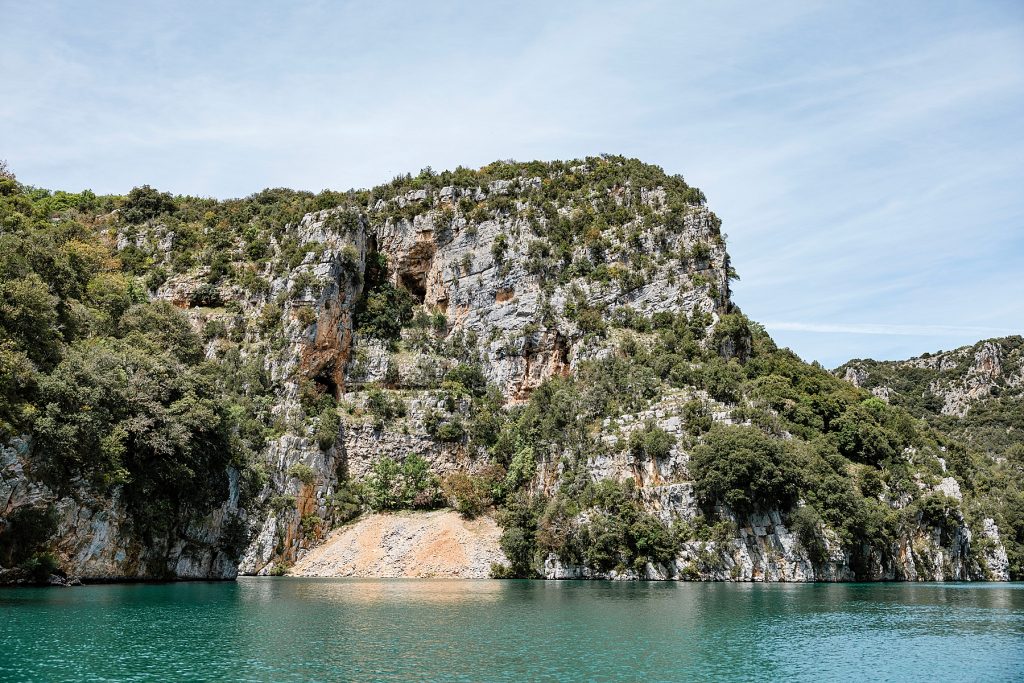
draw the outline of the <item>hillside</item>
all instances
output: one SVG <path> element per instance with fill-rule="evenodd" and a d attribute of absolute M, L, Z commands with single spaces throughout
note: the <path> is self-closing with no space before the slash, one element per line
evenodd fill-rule
<path fill-rule="evenodd" d="M 986 340 L 950 351 L 931 353 L 903 361 L 852 360 L 836 370 L 836 374 L 918 417 L 926 419 L 938 428 L 962 438 L 975 449 L 997 456 L 1016 444 L 1024 444 L 1024 338 L 1017 335 L 1003 338 Z"/>
<path fill-rule="evenodd" d="M 479 170 L 424 171 L 369 190 L 309 193 L 270 189 L 237 201 L 172 196 L 144 186 L 123 197 L 45 191 L 21 185 L 10 173 L 0 180 L 0 430 L 6 443 L 0 458 L 0 566 L 7 581 L 64 573 L 85 579 L 217 578 L 284 572 L 337 527 L 383 511 L 453 507 L 467 516 L 493 516 L 502 527 L 500 576 L 651 578 L 718 580 L 905 580 L 1004 579 L 1021 574 L 1020 556 L 1021 498 L 977 495 L 977 480 L 1021 480 L 1005 460 L 972 450 L 970 468 L 949 465 L 960 438 L 912 407 L 889 403 L 779 348 L 730 301 L 731 268 L 719 224 L 699 190 L 653 166 L 618 156 L 563 162 L 497 162 Z"/>
<path fill-rule="evenodd" d="M 853 360 L 838 368 L 835 373 L 894 406 L 899 406 L 949 437 L 949 453 L 945 458 L 947 465 L 967 487 L 979 506 L 994 511 L 1000 526 L 1014 540 L 1010 545 L 1011 571 L 1018 577 L 1024 569 L 1024 527 L 1021 523 L 1024 505 L 1024 339 L 1020 335 L 980 341 L 975 344 L 948 351 L 941 351 L 902 361 Z"/>

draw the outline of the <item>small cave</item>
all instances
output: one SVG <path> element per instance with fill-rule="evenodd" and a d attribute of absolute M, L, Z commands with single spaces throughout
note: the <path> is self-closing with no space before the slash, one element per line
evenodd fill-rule
<path fill-rule="evenodd" d="M 339 398 L 339 389 L 338 384 L 335 378 L 335 369 L 333 364 L 328 364 L 319 370 L 312 380 L 318 394 L 322 394 L 327 393 L 335 398 Z"/>
<path fill-rule="evenodd" d="M 418 304 L 423 304 L 426 298 L 427 288 L 427 276 L 431 269 L 436 247 L 432 241 L 422 241 L 415 245 L 396 267 L 397 283 L 411 293 Z"/>
<path fill-rule="evenodd" d="M 418 273 L 406 271 L 399 274 L 399 284 L 411 293 L 418 304 L 423 304 L 426 296 L 426 272 Z"/>
<path fill-rule="evenodd" d="M 553 343 L 555 356 L 554 365 L 558 374 L 562 376 L 568 376 L 570 367 L 569 360 L 569 348 L 564 337 L 556 331 L 555 338 Z"/>

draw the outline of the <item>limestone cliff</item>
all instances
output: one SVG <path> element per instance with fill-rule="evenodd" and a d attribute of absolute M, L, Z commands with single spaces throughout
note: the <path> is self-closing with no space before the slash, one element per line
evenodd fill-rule
<path fill-rule="evenodd" d="M 849 381 L 868 389 L 884 400 L 898 403 L 920 414 L 934 414 L 964 418 L 971 409 L 982 410 L 993 402 L 1018 400 L 1024 393 L 1024 338 L 1014 336 L 987 340 L 949 351 L 941 351 L 902 361 L 852 360 L 836 371 Z"/>
<path fill-rule="evenodd" d="M 96 219 L 121 253 L 142 254 L 149 265 L 149 297 L 179 306 L 203 338 L 209 361 L 238 368 L 238 390 L 266 436 L 256 452 L 229 465 L 215 506 L 185 510 L 156 536 L 136 530 L 115 486 L 101 492 L 83 481 L 57 492 L 32 476 L 31 436 L 10 442 L 0 463 L 0 512 L 51 505 L 56 514 L 52 545 L 66 574 L 87 578 L 222 578 L 296 570 L 313 574 L 327 550 L 309 553 L 327 538 L 358 544 L 360 530 L 378 535 L 380 557 L 406 557 L 417 534 L 368 531 L 362 521 L 330 533 L 370 507 L 432 507 L 461 500 L 460 489 L 489 482 L 485 505 L 502 496 L 545 501 L 601 481 L 628 483 L 644 515 L 675 535 L 674 560 L 601 568 L 550 542 L 535 568 L 543 576 L 714 580 L 1005 579 L 1008 571 L 998 529 L 990 518 L 974 530 L 957 508 L 936 522 L 910 504 L 932 494 L 958 500 L 960 485 L 954 476 L 914 469 L 906 495 L 894 480 L 881 485 L 871 504 L 902 515 L 900 531 L 881 546 L 855 543 L 816 517 L 793 532 L 796 510 L 814 508 L 807 500 L 742 509 L 711 500 L 695 486 L 690 458 L 716 424 L 757 427 L 781 442 L 794 441 L 794 399 L 766 400 L 769 381 L 743 364 L 758 353 L 779 354 L 756 326 L 750 327 L 729 299 L 732 271 L 718 220 L 696 189 L 656 168 L 614 156 L 562 163 L 495 164 L 480 171 L 424 172 L 369 191 L 301 198 L 301 214 L 278 216 L 273 192 L 212 207 L 232 214 L 221 226 L 214 210 L 176 213 L 128 224 L 114 212 Z M 646 370 L 615 385 L 600 411 L 573 393 L 564 415 L 549 402 L 539 417 L 556 438 L 508 437 L 508 425 L 539 405 L 533 397 L 585 374 L 594 386 L 621 361 L 643 356 Z M 542 516 L 538 538 L 556 527 L 571 537 L 605 513 L 575 503 Z M 942 398 L 954 414 L 994 376 L 997 359 Z M 930 441 L 918 439 L 889 457 L 920 468 L 937 467 Z M 474 559 L 467 575 L 480 575 L 482 562 L 504 563 L 501 550 L 460 549 Z M 212 245 L 200 264 L 185 249 L 197 240 L 194 224 Z M 852 407 L 864 398 L 852 387 L 829 388 Z M 387 475 L 394 482 L 377 502 L 367 490 Z M 839 475 L 861 476 L 864 465 L 848 463 Z M 853 365 L 847 379 L 865 384 Z M 363 566 L 345 554 L 344 566 Z"/>

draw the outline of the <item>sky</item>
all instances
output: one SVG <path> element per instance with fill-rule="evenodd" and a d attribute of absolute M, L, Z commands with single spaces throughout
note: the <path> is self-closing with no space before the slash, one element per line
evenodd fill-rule
<path fill-rule="evenodd" d="M 640 158 L 701 187 L 722 223 L 739 276 L 733 298 L 743 311 L 804 358 L 833 368 L 851 358 L 897 359 L 1024 331 L 1024 2 L 786 2 L 351 2 L 60 2 L 0 0 L 0 155 L 23 182 L 46 188 L 121 194 L 142 183 L 176 193 L 229 198 L 281 186 L 312 190 L 369 187 L 421 168 L 479 167 L 497 159 L 556 159 L 610 153 Z"/>

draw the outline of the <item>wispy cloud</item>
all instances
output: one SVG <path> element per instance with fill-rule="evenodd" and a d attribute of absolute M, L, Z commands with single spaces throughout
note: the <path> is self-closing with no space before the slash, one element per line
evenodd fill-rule
<path fill-rule="evenodd" d="M 762 323 L 770 331 L 778 330 L 830 334 L 843 334 L 930 337 L 947 337 L 951 335 L 967 335 L 979 338 L 1020 334 L 1021 329 L 947 325 L 911 325 L 868 323 L 818 323 L 773 321 Z"/>
<path fill-rule="evenodd" d="M 924 343 L 949 346 L 1024 328 L 1024 116 L 1024 6 L 1017 0 L 962 4 L 920 0 L 879 5 L 801 1 L 688 3 L 652 0 L 628 6 L 613 2 L 417 3 L 136 2 L 78 4 L 41 0 L 5 7 L 0 37 L 4 84 L 0 105 L 0 153 L 24 181 L 43 186 L 120 193 L 145 182 L 175 192 L 225 197 L 246 195 L 267 186 L 340 189 L 377 184 L 400 172 L 480 165 L 498 158 L 563 158 L 605 152 L 637 156 L 682 174 L 705 191 L 730 236 L 729 249 L 741 277 L 734 298 L 752 319 L 784 321 L 768 328 L 805 357 L 836 365 L 851 356 L 916 356 Z"/>

